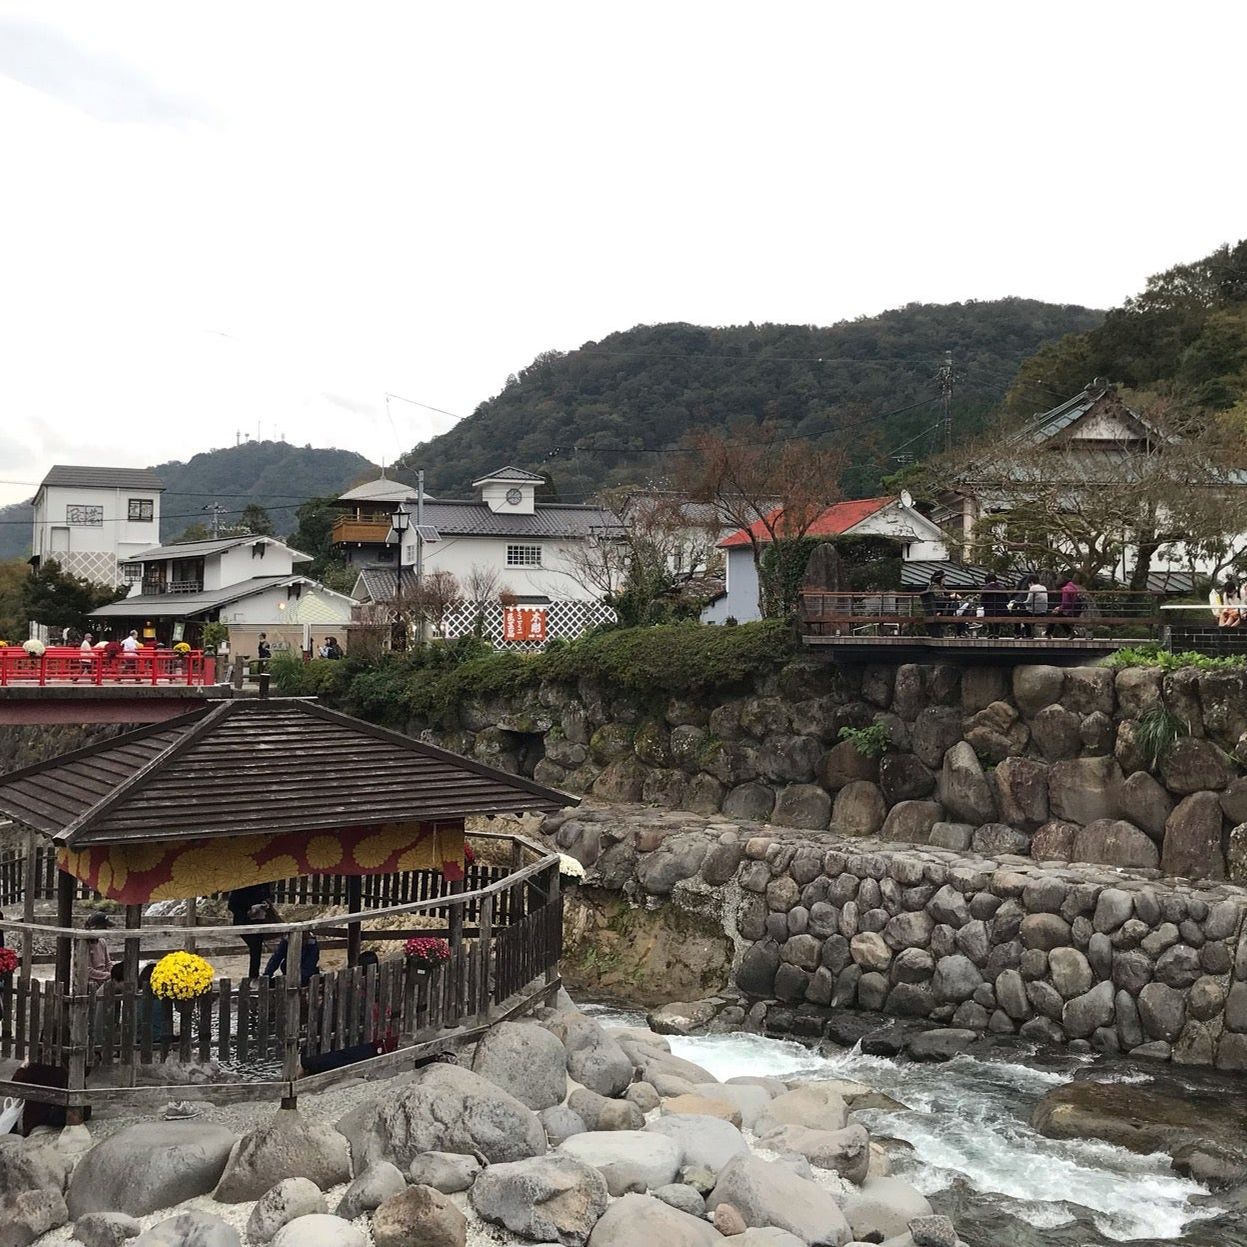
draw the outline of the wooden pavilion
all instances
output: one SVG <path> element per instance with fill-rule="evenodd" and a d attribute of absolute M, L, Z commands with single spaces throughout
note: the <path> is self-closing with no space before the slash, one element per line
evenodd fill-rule
<path fill-rule="evenodd" d="M 196 1063 L 229 1073 L 216 1085 L 195 1084 L 196 1098 L 275 1095 L 292 1104 L 298 1089 L 319 1089 L 335 1080 L 333 1072 L 304 1076 L 307 1059 L 375 1044 L 378 1054 L 344 1073 L 391 1073 L 507 1014 L 533 1007 L 555 987 L 562 929 L 557 856 L 518 835 L 474 834 L 489 863 L 467 860 L 464 822 L 469 816 L 547 812 L 577 801 L 571 796 L 301 699 L 229 700 L 0 777 L 0 810 L 27 829 L 25 850 L 0 868 L 0 907 L 22 902 L 22 919 L 0 920 L 0 929 L 21 938 L 18 972 L 0 979 L 0 1093 L 52 1100 L 77 1111 L 123 1094 L 169 1096 L 168 1075 Z M 322 947 L 346 944 L 346 965 L 301 985 L 298 972 L 278 980 L 221 978 L 189 1006 L 156 1000 L 139 983 L 140 962 L 178 946 L 239 945 L 244 934 L 286 940 L 286 965 L 297 968 L 309 932 Z M 261 883 L 274 885 L 279 900 L 331 904 L 347 910 L 308 921 L 208 927 L 194 923 L 197 899 Z M 90 990 L 86 942 L 101 933 L 75 927 L 75 904 L 93 897 L 125 907 L 121 980 Z M 420 969 L 398 954 L 361 969 L 361 940 L 369 928 L 388 943 L 416 934 L 446 936 L 452 956 L 441 968 Z M 35 1093 L 8 1080 L 14 1061 L 62 1067 L 68 1087 Z M 144 906 L 157 901 L 184 901 L 190 926 L 143 926 Z M 55 973 L 49 980 L 37 975 L 36 936 L 56 940 Z M 55 894 L 56 927 L 35 922 L 36 902 Z"/>

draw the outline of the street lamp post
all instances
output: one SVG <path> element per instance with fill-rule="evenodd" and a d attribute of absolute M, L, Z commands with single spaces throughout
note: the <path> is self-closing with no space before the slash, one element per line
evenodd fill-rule
<path fill-rule="evenodd" d="M 406 625 L 402 618 L 402 577 L 405 536 L 410 527 L 410 515 L 401 505 L 392 516 L 391 527 L 396 536 L 398 551 L 396 574 L 396 585 L 394 598 L 396 622 L 401 622 L 406 633 Z"/>

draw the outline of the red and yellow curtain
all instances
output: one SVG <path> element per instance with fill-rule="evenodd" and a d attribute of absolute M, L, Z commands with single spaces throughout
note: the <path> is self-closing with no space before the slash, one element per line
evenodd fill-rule
<path fill-rule="evenodd" d="M 80 851 L 61 849 L 58 866 L 105 897 L 124 904 L 202 896 L 266 882 L 317 874 L 374 875 L 416 870 L 438 870 L 452 882 L 464 878 L 464 835 L 462 822 L 443 823 L 405 823 L 321 832 L 303 832 L 181 841 L 93 846 Z"/>

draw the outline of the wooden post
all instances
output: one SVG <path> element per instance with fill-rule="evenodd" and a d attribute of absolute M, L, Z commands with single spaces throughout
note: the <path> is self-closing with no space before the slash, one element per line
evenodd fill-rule
<path fill-rule="evenodd" d="M 301 963 L 303 932 L 295 930 L 287 935 L 287 952 L 283 981 L 285 1001 L 285 1026 L 282 1079 L 288 1083 L 288 1094 L 282 1098 L 281 1109 L 297 1109 L 297 1096 L 295 1092 L 295 1084 L 298 1078 L 300 1055 L 301 1003 Z"/>
<path fill-rule="evenodd" d="M 489 1019 L 491 998 L 491 981 L 493 965 L 492 915 L 494 894 L 488 894 L 481 899 L 478 921 L 479 934 L 478 945 L 480 952 L 480 971 L 479 994 L 476 1011 L 478 1025 L 486 1025 Z"/>
<path fill-rule="evenodd" d="M 93 997 L 88 989 L 89 957 L 85 939 L 76 938 L 66 942 L 74 945 L 71 958 L 73 964 L 72 985 L 66 979 L 62 980 L 68 992 L 69 1053 L 67 1087 L 69 1095 L 66 1118 L 67 1125 L 80 1125 L 84 1122 L 85 1106 L 75 1100 L 74 1093 L 85 1089 L 89 1036 L 89 1026 Z"/>
<path fill-rule="evenodd" d="M 557 920 L 561 922 L 562 903 L 560 889 L 560 877 L 557 861 L 551 867 L 551 877 L 549 885 L 547 905 L 556 907 L 558 913 Z M 558 977 L 558 965 L 556 961 L 547 964 L 545 974 L 546 984 L 552 984 Z"/>
<path fill-rule="evenodd" d="M 135 1086 L 137 1077 L 136 1042 L 138 1034 L 138 1019 L 141 1003 L 137 985 L 140 955 L 140 939 L 137 933 L 142 927 L 142 904 L 125 905 L 124 925 L 127 932 L 135 932 L 125 936 L 123 950 L 124 984 L 125 1001 L 123 1005 L 121 1050 L 123 1066 L 128 1066 L 128 1085 Z M 147 1035 L 151 1034 L 151 1016 L 147 1020 Z M 153 1000 L 151 1008 L 159 1007 Z"/>
<path fill-rule="evenodd" d="M 34 921 L 35 895 L 37 888 L 37 838 L 34 829 L 28 829 L 26 837 L 26 855 L 24 863 L 23 892 L 23 920 L 27 925 L 27 929 L 22 933 L 21 948 L 21 977 L 28 980 L 31 976 L 33 953 L 33 933 L 31 929 Z"/>
<path fill-rule="evenodd" d="M 76 882 L 73 876 L 64 871 L 58 869 L 57 878 L 57 927 L 68 928 L 73 925 L 73 905 Z M 72 938 L 68 937 L 58 937 L 56 947 L 55 979 L 69 991 L 70 983 Z"/>
<path fill-rule="evenodd" d="M 357 921 L 347 923 L 347 964 L 352 967 L 359 963 L 362 938 L 361 924 Z M 357 875 L 347 876 L 347 909 L 353 915 L 362 911 L 362 877 Z"/>
<path fill-rule="evenodd" d="M 464 915 L 464 903 L 456 903 L 452 900 L 448 915 L 449 937 L 449 943 L 452 949 L 460 947 L 463 941 Z M 449 890 L 452 895 L 461 894 L 464 889 L 464 880 L 451 881 Z"/>
<path fill-rule="evenodd" d="M 184 940 L 185 951 L 195 952 L 197 945 L 195 931 L 197 924 L 197 897 L 191 897 L 187 899 L 186 922 L 188 930 Z"/>

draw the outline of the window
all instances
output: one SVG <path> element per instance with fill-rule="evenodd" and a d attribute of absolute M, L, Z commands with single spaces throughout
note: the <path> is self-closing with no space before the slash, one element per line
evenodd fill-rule
<path fill-rule="evenodd" d="M 138 562 L 127 562 L 121 564 L 121 569 L 125 583 L 130 584 L 143 581 L 143 565 Z"/>
<path fill-rule="evenodd" d="M 103 521 L 103 505 L 75 504 L 66 504 L 66 523 L 72 525 L 98 527 L 102 527 Z"/>
<path fill-rule="evenodd" d="M 506 551 L 506 565 L 510 567 L 538 567 L 542 565 L 541 546 L 517 545 L 508 545 Z"/>
<path fill-rule="evenodd" d="M 154 501 L 149 499 L 142 499 L 130 498 L 128 502 L 128 520 L 134 522 L 152 522 L 154 518 Z"/>

